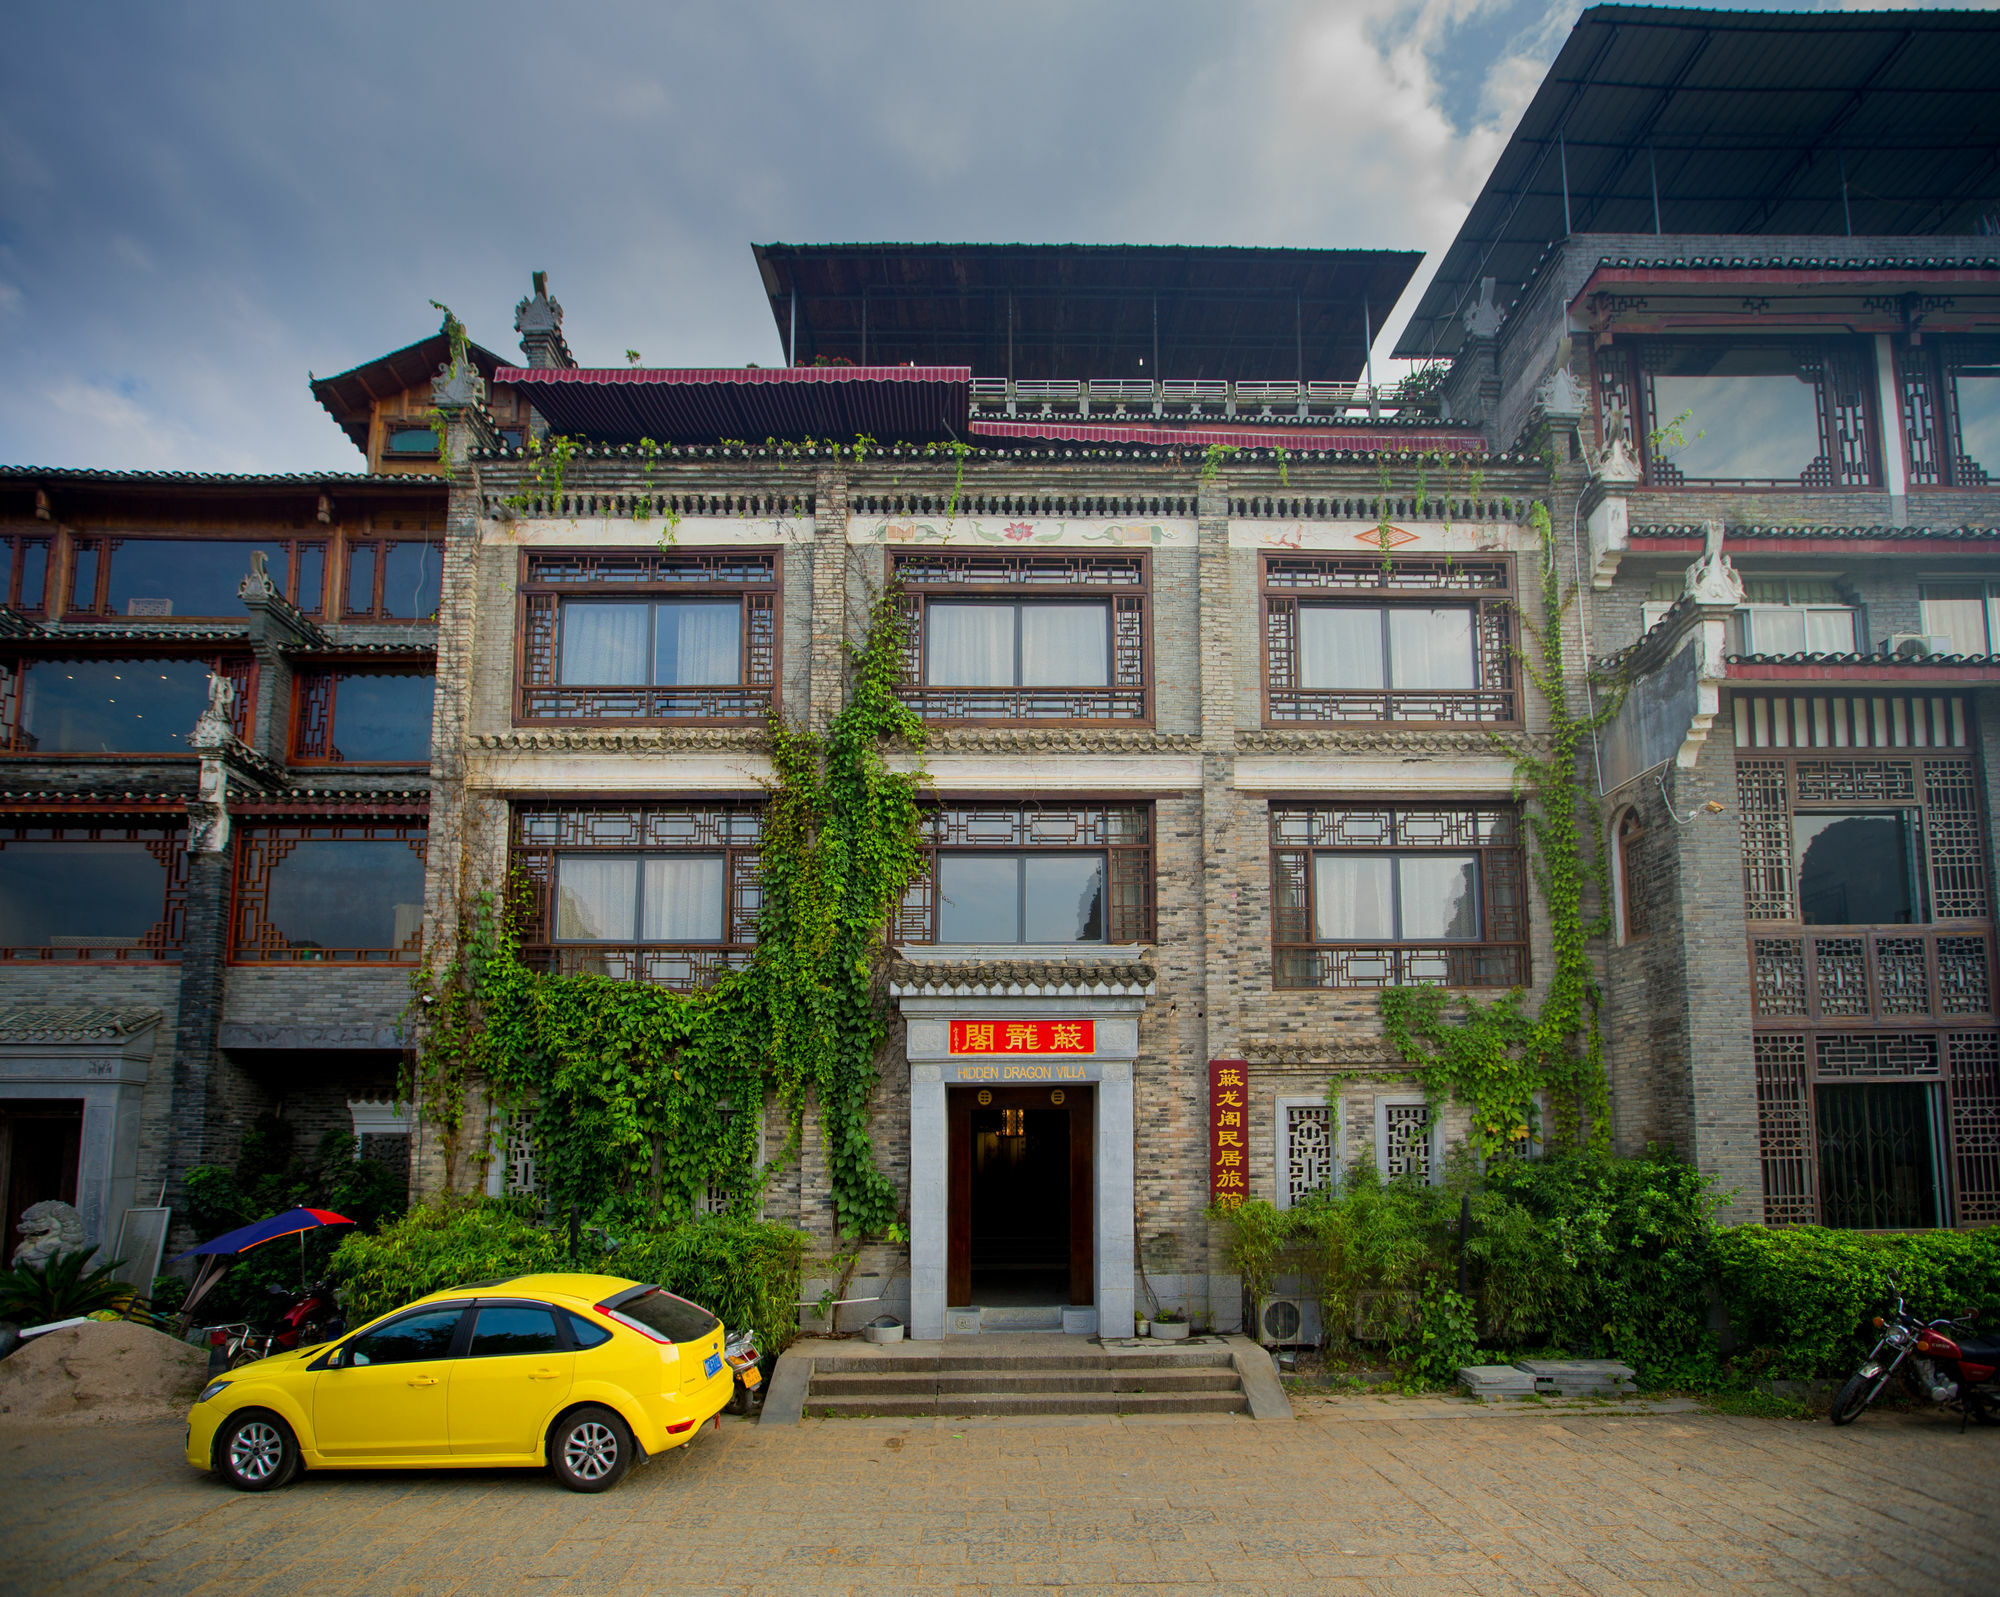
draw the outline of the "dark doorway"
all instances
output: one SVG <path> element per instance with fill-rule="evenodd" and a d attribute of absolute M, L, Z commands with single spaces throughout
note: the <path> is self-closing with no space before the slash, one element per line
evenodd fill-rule
<path fill-rule="evenodd" d="M 1823 1223 L 1830 1227 L 1871 1230 L 1930 1228 L 1941 1224 L 1934 1120 L 1936 1095 L 1932 1086 L 1907 1083 L 1857 1083 L 1816 1086 L 1815 1099 Z"/>
<path fill-rule="evenodd" d="M 84 1103 L 78 1100 L 0 1100 L 0 1193 L 5 1199 L 4 1247 L 0 1247 L 0 1264 L 10 1260 L 21 1239 L 17 1229 L 23 1212 L 32 1204 L 50 1199 L 76 1205 Z"/>
<path fill-rule="evenodd" d="M 948 1297 L 953 1306 L 1011 1307 L 1090 1304 L 1095 1300 L 1092 1263 L 1094 1087 L 951 1088 L 949 1103 L 950 1140 Z"/>

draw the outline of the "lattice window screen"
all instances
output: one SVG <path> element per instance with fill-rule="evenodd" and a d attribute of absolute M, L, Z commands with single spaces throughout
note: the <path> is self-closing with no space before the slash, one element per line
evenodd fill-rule
<path fill-rule="evenodd" d="M 1770 1225 L 1811 1224 L 1817 1219 L 1807 1068 L 1807 1038 L 1801 1034 L 1769 1034 L 1756 1037 L 1754 1048 L 1766 1223 Z"/>
<path fill-rule="evenodd" d="M 1284 1184 L 1288 1207 L 1313 1194 L 1329 1189 L 1335 1173 L 1334 1114 L 1328 1104 L 1283 1104 L 1284 1161 L 1279 1175 Z"/>
<path fill-rule="evenodd" d="M 1958 1192 L 1958 1224 L 1988 1224 L 2000 1220 L 2000 1034 L 1987 1030 L 1947 1035 L 1950 1076 L 1950 1116 Z"/>
<path fill-rule="evenodd" d="M 1738 760 L 1737 773 L 1746 915 L 1750 920 L 1789 920 L 1795 917 L 1789 812 L 1786 795 L 1786 767 L 1779 761 Z"/>
<path fill-rule="evenodd" d="M 1426 1103 L 1392 1103 L 1383 1106 L 1383 1171 L 1391 1179 L 1413 1173 L 1421 1181 L 1428 1182 L 1432 1177 L 1431 1136 L 1431 1108 Z"/>
<path fill-rule="evenodd" d="M 533 1195 L 538 1192 L 532 1110 L 520 1110 L 507 1119 L 501 1160 L 502 1176 L 501 1185 L 503 1194 Z"/>

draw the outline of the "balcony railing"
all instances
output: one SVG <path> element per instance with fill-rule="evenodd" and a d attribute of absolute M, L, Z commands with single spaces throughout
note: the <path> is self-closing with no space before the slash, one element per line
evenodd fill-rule
<path fill-rule="evenodd" d="M 590 974 L 690 991 L 713 984 L 729 971 L 748 967 L 753 949 L 740 945 L 699 945 L 579 943 L 527 946 L 522 949 L 524 962 L 532 969 L 563 975 Z"/>
<path fill-rule="evenodd" d="M 1280 945 L 1274 949 L 1274 985 L 1279 988 L 1376 988 L 1392 986 L 1509 987 L 1527 984 L 1527 949 L 1521 945 L 1460 943 L 1437 945 Z"/>
<path fill-rule="evenodd" d="M 1282 380 L 1205 381 L 1121 379 L 1017 380 L 977 377 L 971 381 L 971 415 L 988 419 L 1018 416 L 1099 420 L 1256 421 L 1293 418 L 1326 421 L 1377 421 L 1383 419 L 1436 419 L 1442 408 L 1435 386 Z"/>
<path fill-rule="evenodd" d="M 1757 1020 L 1812 1024 L 1873 1023 L 1879 1021 L 1969 1020 L 1993 1014 L 1992 950 L 1990 933 L 1984 929 L 1900 925 L 1891 927 L 1851 927 L 1796 934 L 1752 929 L 1750 940 L 1754 1012 Z"/>

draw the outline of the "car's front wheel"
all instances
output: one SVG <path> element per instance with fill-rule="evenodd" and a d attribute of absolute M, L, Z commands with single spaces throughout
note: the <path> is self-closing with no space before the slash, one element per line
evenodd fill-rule
<path fill-rule="evenodd" d="M 214 1455 L 218 1472 L 235 1488 L 245 1491 L 269 1491 L 285 1486 L 297 1475 L 300 1467 L 299 1447 L 289 1427 L 278 1416 L 264 1411 L 250 1410 L 231 1417 L 218 1432 Z"/>
<path fill-rule="evenodd" d="M 574 1492 L 602 1492 L 616 1484 L 630 1467 L 635 1453 L 635 1443 L 627 1426 L 612 1410 L 590 1405 L 562 1417 L 550 1435 L 549 1467 L 559 1482 Z"/>

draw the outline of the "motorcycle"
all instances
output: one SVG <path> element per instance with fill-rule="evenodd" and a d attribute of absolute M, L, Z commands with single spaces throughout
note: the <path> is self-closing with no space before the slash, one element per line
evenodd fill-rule
<path fill-rule="evenodd" d="M 276 1284 L 266 1288 L 274 1301 L 272 1323 L 256 1326 L 243 1322 L 209 1327 L 210 1363 L 231 1370 L 274 1353 L 334 1340 L 348 1328 L 329 1282 L 322 1280 L 295 1294 Z"/>
<path fill-rule="evenodd" d="M 1897 1294 L 1893 1310 L 1874 1316 L 1871 1324 L 1882 1334 L 1862 1365 L 1836 1394 L 1830 1418 L 1836 1427 L 1851 1424 L 1879 1395 L 1893 1375 L 1914 1398 L 1961 1411 L 1961 1431 L 1971 1419 L 1987 1425 L 2000 1424 L 2000 1398 L 1984 1388 L 2000 1370 L 2000 1339 L 1971 1335 L 1969 1319 L 1924 1320 L 1907 1309 L 1899 1288 L 1892 1278 L 1891 1285 Z"/>
<path fill-rule="evenodd" d="M 747 1330 L 725 1340 L 724 1358 L 734 1374 L 734 1386 L 728 1409 L 731 1414 L 747 1415 L 760 1405 L 763 1397 L 761 1362 L 753 1330 Z"/>

